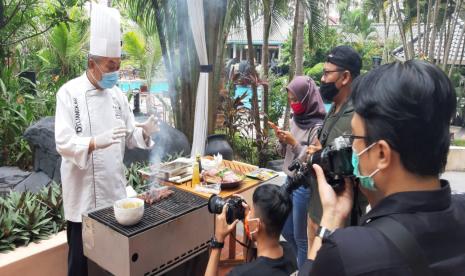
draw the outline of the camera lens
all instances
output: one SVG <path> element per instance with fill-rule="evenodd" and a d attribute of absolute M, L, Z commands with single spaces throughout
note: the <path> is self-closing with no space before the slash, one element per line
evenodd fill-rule
<path fill-rule="evenodd" d="M 221 214 L 222 212 L 223 207 L 225 204 L 226 203 L 223 198 L 220 197 L 216 195 L 212 195 L 209 200 L 208 205 L 208 209 L 210 213 L 212 213 Z"/>

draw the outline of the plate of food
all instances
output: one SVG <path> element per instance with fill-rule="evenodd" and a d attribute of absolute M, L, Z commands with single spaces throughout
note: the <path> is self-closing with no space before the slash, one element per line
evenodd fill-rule
<path fill-rule="evenodd" d="M 246 176 L 229 168 L 225 168 L 221 169 L 212 169 L 208 170 L 203 173 L 204 180 L 209 183 L 217 183 L 221 184 L 221 188 L 226 189 L 236 188 L 246 177 Z"/>
<path fill-rule="evenodd" d="M 247 176 L 253 178 L 258 179 L 262 181 L 265 181 L 270 179 L 279 175 L 276 171 L 269 169 L 263 168 L 260 168 L 248 173 Z"/>

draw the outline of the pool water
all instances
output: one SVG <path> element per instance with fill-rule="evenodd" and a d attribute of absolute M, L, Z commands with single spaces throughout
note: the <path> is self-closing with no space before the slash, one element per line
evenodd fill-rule
<path fill-rule="evenodd" d="M 245 98 L 243 100 L 244 106 L 247 108 L 251 108 L 252 93 L 252 89 L 250 86 L 236 85 L 235 93 L 234 97 L 236 98 L 241 96 L 242 95 L 246 92 L 247 92 L 247 94 Z M 257 91 L 258 97 L 259 106 L 261 109 L 261 103 L 260 105 L 261 99 L 262 87 L 260 86 L 261 87 L 257 87 Z"/>
<path fill-rule="evenodd" d="M 144 82 L 140 80 L 136 80 L 124 81 L 120 80 L 117 85 L 123 92 L 127 92 L 130 90 L 136 89 L 140 89 L 140 87 L 143 83 Z M 168 83 L 166 82 L 155 82 L 150 88 L 150 92 L 152 93 L 156 93 L 167 92 L 168 90 Z"/>

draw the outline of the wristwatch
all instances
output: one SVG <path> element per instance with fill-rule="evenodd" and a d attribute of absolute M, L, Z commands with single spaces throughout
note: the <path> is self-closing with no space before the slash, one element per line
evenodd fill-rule
<path fill-rule="evenodd" d="M 316 235 L 317 236 L 323 239 L 327 239 L 334 231 L 332 231 L 323 226 L 320 225 L 317 230 Z"/>
<path fill-rule="evenodd" d="M 211 237 L 213 238 L 210 241 L 210 248 L 217 248 L 222 249 L 224 246 L 224 242 L 218 242 L 215 237 Z"/>

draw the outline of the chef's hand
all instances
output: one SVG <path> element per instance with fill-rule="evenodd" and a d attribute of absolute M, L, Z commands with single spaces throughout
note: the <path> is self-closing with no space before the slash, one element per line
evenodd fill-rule
<path fill-rule="evenodd" d="M 345 181 L 344 190 L 340 192 L 336 193 L 332 187 L 327 182 L 322 168 L 318 165 L 314 164 L 313 166 L 317 179 L 319 193 L 323 210 L 323 215 L 320 224 L 321 225 L 331 230 L 335 230 L 337 228 L 343 227 L 345 221 L 349 215 L 352 208 L 353 200 L 353 187 L 352 182 L 347 179 Z"/>
<path fill-rule="evenodd" d="M 145 136 L 147 136 L 147 137 L 152 135 L 159 131 L 159 123 L 157 118 L 153 115 L 151 115 L 145 122 L 141 123 L 136 123 L 135 126 L 137 127 L 141 127 L 143 130 Z"/>
<path fill-rule="evenodd" d="M 98 135 L 93 138 L 94 144 L 94 149 L 103 149 L 108 147 L 114 144 L 119 143 L 121 142 L 121 138 L 124 138 L 126 134 L 126 128 L 122 127 L 117 127 Z"/>
<path fill-rule="evenodd" d="M 288 131 L 279 130 L 278 133 L 278 138 L 280 142 L 291 145 L 291 146 L 295 146 L 297 143 L 297 141 L 292 134 Z"/>
<path fill-rule="evenodd" d="M 227 204 L 223 205 L 223 209 L 222 213 L 216 216 L 215 233 L 215 238 L 216 238 L 218 242 L 224 242 L 225 238 L 234 230 L 236 225 L 236 224 L 240 221 L 236 219 L 234 222 L 229 225 L 227 224 L 226 219 Z"/>

